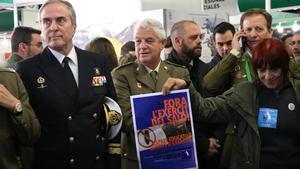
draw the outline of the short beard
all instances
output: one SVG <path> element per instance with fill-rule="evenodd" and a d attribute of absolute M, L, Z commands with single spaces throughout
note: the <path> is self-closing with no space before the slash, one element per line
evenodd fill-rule
<path fill-rule="evenodd" d="M 202 49 L 201 52 L 200 53 L 196 52 L 196 49 L 202 48 L 200 44 L 200 46 L 197 46 L 193 48 L 192 49 L 187 47 L 188 46 L 183 43 L 181 47 L 182 49 L 182 53 L 186 55 L 187 57 L 191 58 L 196 57 L 200 57 L 201 55 Z"/>

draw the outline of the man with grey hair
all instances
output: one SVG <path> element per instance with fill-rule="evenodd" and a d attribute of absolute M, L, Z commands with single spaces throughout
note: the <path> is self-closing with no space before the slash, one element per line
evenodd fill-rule
<path fill-rule="evenodd" d="M 120 145 L 118 136 L 111 140 L 108 138 L 107 133 L 110 121 L 106 117 L 103 104 L 106 96 L 110 97 L 116 100 L 116 95 L 109 70 L 106 65 L 105 57 L 86 51 L 79 49 L 73 45 L 72 39 L 76 30 L 76 17 L 75 12 L 72 6 L 68 1 L 62 0 L 48 0 L 42 6 L 39 12 L 42 30 L 42 37 L 47 46 L 42 53 L 35 57 L 24 60 L 17 65 L 17 69 L 25 85 L 29 94 L 31 104 L 42 126 L 41 136 L 34 148 L 34 152 L 33 169 L 65 169 L 69 168 L 78 169 L 97 169 L 120 168 Z"/>
<path fill-rule="evenodd" d="M 162 61 L 160 58 L 160 51 L 164 48 L 166 41 L 165 31 L 162 25 L 159 21 L 151 19 L 145 19 L 137 25 L 134 33 L 135 47 L 135 51 L 138 62 L 131 62 L 125 65 L 123 65 L 115 69 L 112 73 L 113 80 L 116 90 L 118 99 L 123 115 L 123 123 L 121 137 L 121 145 L 122 155 L 121 163 L 122 169 L 139 169 L 137 158 L 132 115 L 130 103 L 130 96 L 140 94 L 152 93 L 161 91 L 164 83 L 168 77 L 175 77 L 189 81 L 189 72 L 182 66 L 176 65 L 166 61 Z"/>
<path fill-rule="evenodd" d="M 293 34 L 292 39 L 290 43 L 290 44 L 292 51 L 293 57 L 298 61 L 296 62 L 300 63 L 300 30 L 297 31 Z"/>

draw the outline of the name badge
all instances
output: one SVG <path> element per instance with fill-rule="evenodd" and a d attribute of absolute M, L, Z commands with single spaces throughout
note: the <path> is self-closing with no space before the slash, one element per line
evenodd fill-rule
<path fill-rule="evenodd" d="M 258 123 L 258 127 L 265 128 L 277 128 L 278 115 L 278 111 L 277 109 L 267 108 L 260 108 L 259 110 Z"/>

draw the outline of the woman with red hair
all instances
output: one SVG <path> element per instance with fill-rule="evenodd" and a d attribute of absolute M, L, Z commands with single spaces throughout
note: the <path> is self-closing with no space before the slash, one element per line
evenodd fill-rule
<path fill-rule="evenodd" d="M 276 39 L 265 39 L 258 44 L 253 51 L 253 65 L 258 78 L 255 82 L 246 82 L 238 84 L 220 96 L 204 99 L 190 84 L 190 93 L 193 111 L 197 113 L 201 120 L 208 121 L 212 123 L 225 122 L 231 121 L 235 123 L 236 127 L 236 131 L 233 140 L 233 146 L 229 169 L 293 169 L 300 168 L 300 127 L 299 123 L 300 119 L 300 80 L 293 78 L 289 72 L 289 63 L 290 59 L 283 43 Z M 169 90 L 168 86 L 180 88 L 187 84 L 179 79 L 169 79 L 165 84 L 164 93 Z"/>

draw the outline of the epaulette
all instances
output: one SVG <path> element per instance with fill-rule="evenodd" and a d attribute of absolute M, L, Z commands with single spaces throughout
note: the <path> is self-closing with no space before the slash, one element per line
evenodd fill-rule
<path fill-rule="evenodd" d="M 0 68 L 0 72 L 6 72 L 15 73 L 16 71 L 12 68 Z"/>
<path fill-rule="evenodd" d="M 168 64 L 170 64 L 177 67 L 186 68 L 184 65 L 180 65 L 169 61 L 167 60 L 164 61 Z"/>
<path fill-rule="evenodd" d="M 132 62 L 129 62 L 123 65 L 121 65 L 115 68 L 114 71 L 117 70 L 121 69 L 122 68 L 126 67 L 133 64 L 133 63 L 137 63 L 134 61 L 130 61 Z"/>

